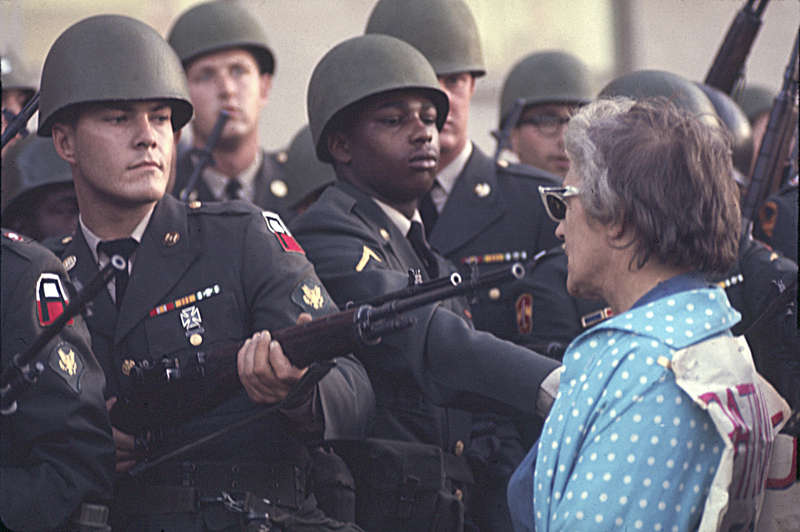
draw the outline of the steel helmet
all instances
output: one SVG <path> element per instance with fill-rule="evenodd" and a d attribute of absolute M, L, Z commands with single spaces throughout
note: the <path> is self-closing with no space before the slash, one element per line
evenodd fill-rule
<path fill-rule="evenodd" d="M 336 176 L 331 166 L 320 162 L 316 157 L 313 139 L 309 126 L 305 125 L 294 136 L 287 150 L 281 154 L 280 160 L 287 175 L 290 186 L 286 199 L 290 206 L 294 207 L 310 195 L 336 180 Z"/>
<path fill-rule="evenodd" d="M 26 97 L 29 98 L 35 93 L 38 81 L 36 74 L 25 64 L 20 59 L 12 50 L 8 49 L 0 55 L 0 79 L 3 90 L 20 90 L 26 93 Z"/>
<path fill-rule="evenodd" d="M 52 45 L 45 61 L 41 79 L 39 136 L 50 136 L 52 127 L 58 113 L 73 105 L 94 102 L 161 99 L 168 100 L 171 107 L 173 129 L 178 130 L 190 120 L 193 110 L 187 90 L 185 76 L 179 59 L 167 42 L 152 28 L 139 20 L 119 15 L 98 15 L 83 20 L 66 29 Z"/>
<path fill-rule="evenodd" d="M 762 113 L 769 113 L 772 108 L 776 94 L 777 93 L 763 86 L 754 85 L 752 86 L 746 86 L 737 97 L 736 101 L 748 118 L 752 124 Z"/>
<path fill-rule="evenodd" d="M 753 158 L 753 137 L 751 125 L 746 115 L 730 96 L 720 90 L 698 82 L 698 86 L 711 101 L 719 117 L 731 134 L 734 167 L 739 171 L 742 176 L 748 176 Z"/>
<path fill-rule="evenodd" d="M 423 91 L 430 97 L 437 109 L 437 128 L 442 130 L 449 108 L 448 97 L 440 90 L 436 75 L 425 57 L 416 49 L 404 41 L 385 35 L 365 35 L 347 40 L 332 48 L 317 64 L 310 79 L 307 96 L 307 109 L 310 127 L 317 155 L 320 160 L 328 162 L 332 160 L 327 148 L 326 129 L 336 114 L 353 104 L 367 97 L 388 91 L 400 89 L 414 89 Z"/>

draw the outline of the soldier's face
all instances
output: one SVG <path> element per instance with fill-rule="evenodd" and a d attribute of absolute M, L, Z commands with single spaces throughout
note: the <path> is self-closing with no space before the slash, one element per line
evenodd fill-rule
<path fill-rule="evenodd" d="M 268 74 L 260 74 L 258 64 L 251 52 L 241 49 L 230 49 L 202 56 L 191 63 L 186 71 L 190 96 L 195 109 L 193 128 L 196 138 L 196 144 L 204 146 L 222 109 L 231 114 L 221 136 L 220 148 L 229 147 L 234 148 L 244 139 L 257 139 L 259 114 L 266 104 L 272 77 Z"/>
<path fill-rule="evenodd" d="M 175 146 L 175 138 L 171 123 L 172 109 L 163 101 L 117 102 L 88 105 L 82 108 L 74 124 L 56 123 L 53 128 L 54 145 L 60 156 L 72 166 L 76 192 L 81 210 L 98 205 L 128 208 L 157 201 L 164 195 L 171 168 Z"/>
<path fill-rule="evenodd" d="M 564 177 L 569 169 L 569 160 L 566 153 L 564 139 L 566 124 L 556 124 L 555 119 L 568 119 L 573 108 L 567 105 L 546 104 L 531 106 L 525 109 L 520 118 L 520 125 L 512 129 L 510 140 L 512 149 L 518 156 L 521 162 L 544 170 L 556 175 Z M 544 119 L 542 124 L 537 126 L 534 122 L 538 119 Z"/>
<path fill-rule="evenodd" d="M 440 87 L 448 96 L 450 107 L 446 122 L 440 134 L 440 140 L 443 163 L 449 162 L 463 149 L 468 139 L 468 124 L 471 99 L 475 88 L 475 79 L 471 73 L 463 72 L 438 77 Z"/>
<path fill-rule="evenodd" d="M 432 101 L 417 91 L 390 91 L 369 99 L 356 110 L 351 123 L 344 131 L 334 134 L 338 140 L 331 143 L 333 147 L 330 151 L 336 160 L 346 166 L 351 180 L 359 188 L 391 205 L 416 201 L 430 189 L 435 178 L 439 154 L 439 138 L 436 126 L 437 110 Z"/>

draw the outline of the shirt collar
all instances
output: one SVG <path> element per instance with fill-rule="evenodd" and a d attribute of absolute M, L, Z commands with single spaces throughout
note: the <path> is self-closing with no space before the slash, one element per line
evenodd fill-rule
<path fill-rule="evenodd" d="M 241 193 L 241 197 L 251 201 L 254 199 L 255 187 L 255 180 L 258 170 L 261 166 L 263 159 L 263 153 L 259 148 L 252 163 L 242 172 L 236 178 L 242 187 Z M 209 188 L 214 198 L 218 200 L 224 200 L 228 198 L 225 195 L 225 188 L 230 178 L 209 166 L 205 168 L 202 177 Z"/>
<path fill-rule="evenodd" d="M 410 220 L 398 210 L 391 206 L 373 197 L 372 198 L 388 217 L 402 233 L 403 235 L 407 235 L 411 227 L 412 221 L 416 221 L 422 224 L 422 220 L 418 210 L 415 210 Z"/>
<path fill-rule="evenodd" d="M 680 292 L 709 287 L 709 284 L 699 272 L 690 272 L 677 275 L 667 280 L 660 282 L 636 301 L 632 308 L 636 308 L 661 298 Z"/>
<path fill-rule="evenodd" d="M 443 189 L 449 195 L 455 185 L 456 180 L 463 170 L 472 154 L 473 148 L 472 142 L 467 142 L 462 150 L 455 159 L 439 171 L 436 178 L 438 183 Z"/>
<path fill-rule="evenodd" d="M 97 245 L 102 239 L 91 230 L 84 222 L 81 215 L 79 213 L 79 226 L 95 261 L 96 262 L 100 263 L 97 251 Z M 135 227 L 130 236 L 139 243 L 141 243 L 142 238 L 154 210 L 155 206 L 154 204 L 150 209 Z"/>

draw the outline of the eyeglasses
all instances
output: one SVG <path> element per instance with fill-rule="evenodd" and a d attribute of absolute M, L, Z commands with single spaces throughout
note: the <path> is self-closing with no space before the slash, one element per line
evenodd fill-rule
<path fill-rule="evenodd" d="M 570 118 L 552 115 L 536 115 L 525 118 L 521 118 L 517 123 L 517 127 L 528 124 L 534 126 L 541 134 L 548 136 L 553 136 L 557 134 L 561 127 L 569 122 Z"/>
<path fill-rule="evenodd" d="M 558 187 L 554 186 L 547 187 L 543 186 L 539 186 L 539 193 L 547 213 L 550 218 L 557 223 L 563 220 L 566 214 L 567 205 L 565 199 L 574 196 L 581 194 L 577 187 L 571 186 Z"/>

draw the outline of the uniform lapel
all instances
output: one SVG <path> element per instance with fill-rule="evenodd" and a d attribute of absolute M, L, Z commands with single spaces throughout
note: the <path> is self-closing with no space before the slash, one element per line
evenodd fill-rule
<path fill-rule="evenodd" d="M 506 206 L 500 195 L 493 161 L 474 146 L 473 151 L 464 169 L 459 176 L 436 223 L 429 239 L 433 248 L 446 256 L 472 239 L 505 214 Z"/>
<path fill-rule="evenodd" d="M 157 306 L 180 279 L 201 252 L 194 244 L 188 229 L 186 209 L 185 205 L 170 196 L 165 196 L 156 206 L 135 256 L 133 268 L 119 316 L 114 340 L 117 345 L 142 319 L 146 318 L 150 310 Z"/>

